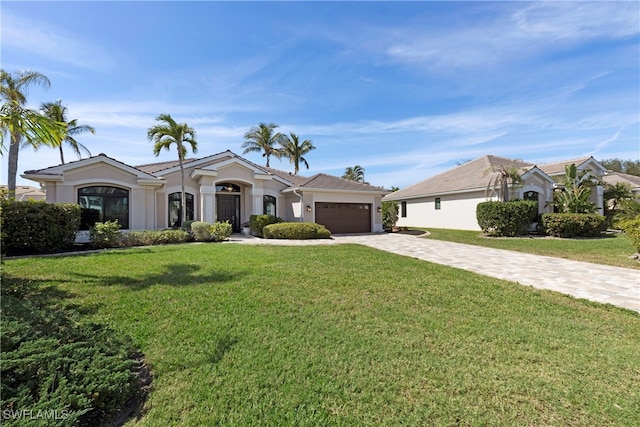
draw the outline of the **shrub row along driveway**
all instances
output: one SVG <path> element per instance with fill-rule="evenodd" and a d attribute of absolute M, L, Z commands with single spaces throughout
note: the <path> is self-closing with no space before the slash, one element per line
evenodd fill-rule
<path fill-rule="evenodd" d="M 294 245 L 351 243 L 364 245 L 381 250 L 466 270 L 489 276 L 511 281 L 541 289 L 546 289 L 602 303 L 606 303 L 640 312 L 640 272 L 636 270 L 503 250 L 442 241 L 424 239 L 409 235 L 384 233 L 380 234 L 334 236 L 332 240 L 294 241 L 283 241 L 249 238 L 232 237 L 231 242 L 254 244 L 277 244 Z"/>

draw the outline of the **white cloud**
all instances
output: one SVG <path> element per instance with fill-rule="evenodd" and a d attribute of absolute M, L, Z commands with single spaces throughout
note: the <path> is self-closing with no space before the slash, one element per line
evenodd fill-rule
<path fill-rule="evenodd" d="M 24 19 L 4 11 L 2 15 L 2 29 L 1 29 L 3 49 L 10 47 L 35 55 L 53 60 L 96 71 L 105 72 L 114 69 L 116 65 L 115 59 L 100 46 L 84 41 L 83 37 L 32 19 Z"/>

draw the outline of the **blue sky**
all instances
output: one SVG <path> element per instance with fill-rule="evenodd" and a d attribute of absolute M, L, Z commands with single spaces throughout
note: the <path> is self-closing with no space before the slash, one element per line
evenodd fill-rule
<path fill-rule="evenodd" d="M 77 138 L 95 154 L 103 153 L 132 165 L 176 159 L 175 150 L 155 158 L 145 132 L 163 112 L 196 128 L 200 157 L 230 149 L 240 155 L 244 132 L 261 122 L 276 122 L 281 132 L 293 132 L 317 146 L 307 157 L 311 167 L 300 174 L 327 173 L 341 175 L 347 166 L 362 165 L 367 180 L 375 185 L 404 187 L 455 166 L 459 162 L 490 154 L 542 163 L 581 157 L 639 159 L 640 152 L 640 4 L 636 2 L 15 2 L 1 2 L 1 65 L 7 71 L 30 69 L 48 75 L 52 84 L 48 90 L 33 87 L 29 92 L 30 107 L 59 99 L 69 108 L 69 117 L 96 127 L 96 134 Z M 57 150 L 24 148 L 20 153 L 19 172 L 59 164 Z M 287 161 L 272 160 L 272 167 L 293 170 Z M 250 154 L 246 158 L 264 165 L 262 156 Z M 6 161 L 3 157 L 1 181 L 6 184 Z M 19 177 L 18 184 L 37 185 Z M 64 159 L 76 160 L 69 151 Z"/>

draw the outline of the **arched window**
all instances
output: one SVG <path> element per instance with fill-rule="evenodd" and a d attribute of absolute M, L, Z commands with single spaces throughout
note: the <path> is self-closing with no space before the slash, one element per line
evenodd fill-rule
<path fill-rule="evenodd" d="M 78 202 L 82 208 L 81 225 L 80 230 L 87 230 L 97 222 L 118 221 L 122 229 L 129 229 L 129 190 L 110 186 L 91 186 L 78 189 Z"/>
<path fill-rule="evenodd" d="M 277 216 L 276 213 L 276 198 L 273 196 L 265 195 L 263 198 L 263 214 Z"/>
<path fill-rule="evenodd" d="M 528 191 L 524 193 L 523 198 L 525 200 L 527 200 L 538 201 L 538 195 L 539 193 L 535 191 Z"/>
<path fill-rule="evenodd" d="M 178 227 L 182 225 L 181 198 L 181 192 L 170 193 L 168 197 L 168 223 L 169 227 Z M 186 199 L 185 208 L 186 206 L 186 220 L 194 220 L 194 196 L 189 193 L 185 193 Z"/>
<path fill-rule="evenodd" d="M 222 192 L 227 193 L 238 193 L 241 191 L 239 186 L 234 184 L 228 183 L 221 183 L 216 185 L 216 192 L 218 193 Z"/>

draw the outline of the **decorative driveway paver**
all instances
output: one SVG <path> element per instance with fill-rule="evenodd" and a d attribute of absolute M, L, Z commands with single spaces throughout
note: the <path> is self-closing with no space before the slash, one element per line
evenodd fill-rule
<path fill-rule="evenodd" d="M 290 241 L 283 241 L 249 238 L 232 238 L 231 240 L 240 243 L 258 244 L 301 245 L 355 243 L 389 252 L 462 269 L 542 289 L 547 289 L 598 302 L 606 303 L 640 312 L 640 270 L 609 266 L 517 252 L 428 239 L 402 234 L 379 234 L 334 236 L 332 240 Z"/>

